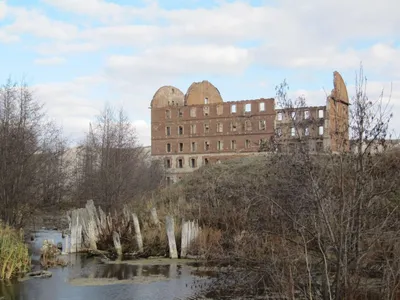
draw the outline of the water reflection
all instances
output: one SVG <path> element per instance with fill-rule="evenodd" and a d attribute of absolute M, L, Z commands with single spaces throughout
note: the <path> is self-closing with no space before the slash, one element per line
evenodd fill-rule
<path fill-rule="evenodd" d="M 192 281 L 196 278 L 192 274 L 193 268 L 171 261 L 171 264 L 155 265 L 104 264 L 100 264 L 94 259 L 87 259 L 80 255 L 73 254 L 65 257 L 71 263 L 68 267 L 49 270 L 54 274 L 50 279 L 32 279 L 24 282 L 0 283 L 0 300 L 3 295 L 5 300 L 70 300 L 92 299 L 105 300 L 128 300 L 133 299 L 137 300 L 156 299 L 183 299 L 193 295 L 195 288 Z M 37 257 L 41 254 L 38 250 L 42 244 L 44 239 L 53 239 L 56 243 L 61 241 L 61 233 L 43 231 L 38 233 L 36 238 L 32 245 L 32 257 Z M 108 285 L 92 285 L 86 286 L 72 285 L 70 280 L 81 279 L 99 279 L 103 278 L 116 280 L 116 284 Z M 141 283 L 136 279 L 141 278 L 147 279 L 152 277 L 160 278 L 163 280 L 150 281 Z M 131 282 L 128 280 L 136 280 Z"/>

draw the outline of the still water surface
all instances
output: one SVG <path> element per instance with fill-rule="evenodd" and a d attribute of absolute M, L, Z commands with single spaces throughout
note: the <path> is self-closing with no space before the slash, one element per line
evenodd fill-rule
<path fill-rule="evenodd" d="M 47 279 L 31 279 L 23 282 L 5 283 L 0 283 L 0 300 L 3 295 L 5 300 L 82 300 L 87 299 L 110 300 L 128 300 L 133 299 L 137 300 L 154 299 L 184 299 L 193 295 L 195 291 L 206 284 L 206 279 L 197 277 L 193 273 L 194 269 L 190 266 L 175 261 L 169 264 L 136 265 L 124 264 L 101 264 L 93 259 L 86 259 L 79 255 L 71 255 L 67 257 L 70 262 L 69 267 L 51 269 L 53 276 Z M 44 239 L 53 239 L 55 243 L 62 240 L 60 232 L 39 231 L 32 245 L 32 257 L 34 261 L 39 259 L 39 251 Z"/>

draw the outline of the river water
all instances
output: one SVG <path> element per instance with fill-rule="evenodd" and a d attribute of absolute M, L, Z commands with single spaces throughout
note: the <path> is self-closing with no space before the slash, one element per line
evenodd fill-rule
<path fill-rule="evenodd" d="M 128 300 L 133 299 L 137 300 L 154 299 L 186 299 L 193 296 L 195 292 L 205 286 L 207 282 L 206 278 L 195 275 L 195 269 L 192 265 L 175 260 L 167 260 L 163 259 L 146 262 L 124 262 L 116 264 L 103 264 L 95 259 L 88 259 L 81 255 L 74 255 L 62 256 L 71 263 L 67 267 L 51 269 L 52 278 L 35 278 L 20 282 L 5 283 L 0 282 L 0 299 L 9 300 L 85 300 L 93 299 L 100 300 Z M 40 248 L 44 239 L 52 239 L 56 243 L 62 240 L 61 233 L 53 231 L 38 231 L 32 246 L 32 257 L 34 265 L 40 257 Z"/>

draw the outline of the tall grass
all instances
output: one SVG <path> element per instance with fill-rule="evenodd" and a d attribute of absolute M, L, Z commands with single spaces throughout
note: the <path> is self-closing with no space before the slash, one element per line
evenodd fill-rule
<path fill-rule="evenodd" d="M 31 263 L 30 256 L 28 252 L 28 248 L 24 241 L 24 236 L 22 231 L 18 231 L 0 223 L 0 280 L 10 279 L 11 278 L 24 273 L 30 270 Z"/>

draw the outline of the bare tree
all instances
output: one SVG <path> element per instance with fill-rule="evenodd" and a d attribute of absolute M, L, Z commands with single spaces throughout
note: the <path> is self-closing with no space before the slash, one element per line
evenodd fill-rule
<path fill-rule="evenodd" d="M 80 175 L 78 184 L 79 198 L 85 201 L 87 199 L 94 199 L 107 209 L 127 202 L 146 190 L 158 187 L 160 181 L 161 171 L 155 163 L 148 162 L 149 158 L 144 149 L 139 143 L 137 137 L 134 126 L 131 124 L 122 108 L 117 111 L 107 105 L 98 117 L 96 123 L 90 126 L 89 131 L 80 147 L 80 151 L 79 156 L 80 160 L 79 171 Z"/>
<path fill-rule="evenodd" d="M 393 195 L 398 194 L 399 157 L 385 147 L 388 125 L 392 115 L 383 101 L 382 96 L 374 101 L 369 100 L 366 94 L 366 82 L 361 68 L 356 81 L 356 92 L 351 102 L 350 123 L 343 123 L 341 129 L 330 133 L 333 143 L 338 146 L 338 153 L 326 152 L 322 155 L 314 155 L 305 149 L 304 136 L 296 135 L 296 153 L 288 156 L 276 167 L 288 169 L 294 172 L 301 170 L 301 177 L 307 193 L 289 195 L 296 202 L 308 203 L 305 211 L 298 211 L 290 217 L 297 220 L 296 225 L 304 243 L 305 261 L 310 278 L 306 292 L 310 299 L 320 294 L 326 299 L 352 299 L 364 291 L 379 294 L 384 299 L 395 299 L 400 279 L 398 275 L 398 260 L 394 259 L 399 243 L 398 201 L 393 201 Z M 382 273 L 385 267 L 380 258 L 390 264 L 392 286 L 388 288 L 387 283 L 375 280 L 376 287 L 368 290 L 371 285 L 372 270 Z M 287 108 L 292 106 L 284 91 L 278 89 L 278 97 Z M 393 250 L 386 253 L 393 259 L 383 258 L 380 252 L 388 247 Z M 321 286 L 315 280 L 315 274 L 319 274 Z M 301 131 L 300 124 L 293 123 L 297 131 Z M 346 135 L 350 132 L 352 137 L 349 141 Z M 310 252 L 315 257 L 309 258 Z M 338 114 L 336 110 L 330 114 Z M 390 242 L 386 239 L 390 236 Z"/>
<path fill-rule="evenodd" d="M 32 92 L 24 82 L 18 83 L 10 79 L 0 89 L 0 211 L 0 218 L 11 225 L 22 226 L 27 217 L 31 214 L 38 205 L 43 205 L 45 201 L 53 201 L 61 196 L 61 184 L 62 177 L 59 163 L 63 153 L 63 141 L 60 137 L 60 131 L 53 123 L 47 120 L 40 102 L 34 98 Z M 56 169 L 57 174 L 53 173 Z"/>

